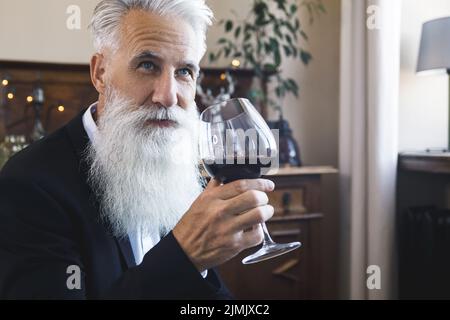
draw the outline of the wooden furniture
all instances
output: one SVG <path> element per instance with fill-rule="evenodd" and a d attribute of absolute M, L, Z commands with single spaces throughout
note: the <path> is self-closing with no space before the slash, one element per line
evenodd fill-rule
<path fill-rule="evenodd" d="M 436 152 L 416 152 L 399 154 L 398 163 L 397 192 L 397 228 L 399 236 L 398 258 L 399 264 L 399 299 L 432 299 L 450 298 L 450 275 L 448 271 L 450 267 L 450 257 L 447 252 L 450 245 L 450 153 Z"/>
<path fill-rule="evenodd" d="M 274 217 L 266 224 L 273 239 L 277 242 L 285 242 L 298 241 L 302 242 L 302 247 L 288 254 L 251 265 L 242 265 L 241 260 L 247 255 L 255 252 L 257 248 L 247 250 L 227 263 L 220 267 L 220 273 L 232 293 L 239 299 L 319 299 L 325 297 L 321 275 L 327 268 L 334 268 L 338 265 L 325 265 L 322 258 L 321 233 L 321 224 L 324 217 L 321 202 L 321 178 L 325 175 L 338 173 L 333 167 L 299 167 L 280 169 L 278 173 L 267 177 L 276 183 L 276 190 L 269 195 L 270 202 L 275 208 Z"/>
<path fill-rule="evenodd" d="M 80 65 L 37 63 L 4 61 L 0 61 L 0 78 L 5 78 L 9 80 L 8 86 L 1 88 L 0 103 L 2 107 L 0 114 L 0 140 L 6 134 L 20 134 L 29 136 L 33 128 L 35 115 L 32 102 L 27 101 L 28 97 L 33 95 L 34 87 L 42 87 L 44 95 L 44 104 L 40 116 L 44 128 L 47 133 L 51 133 L 68 122 L 82 110 L 97 100 L 98 94 L 91 82 L 88 65 Z M 6 95 L 11 91 L 14 95 L 13 99 L 7 99 Z"/>

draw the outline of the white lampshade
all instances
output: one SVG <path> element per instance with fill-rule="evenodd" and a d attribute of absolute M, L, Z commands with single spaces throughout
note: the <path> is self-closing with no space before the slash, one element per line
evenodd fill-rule
<path fill-rule="evenodd" d="M 423 24 L 418 61 L 417 68 L 417 72 L 429 71 L 442 72 L 448 73 L 450 70 L 450 17 L 446 17 L 429 21 Z"/>

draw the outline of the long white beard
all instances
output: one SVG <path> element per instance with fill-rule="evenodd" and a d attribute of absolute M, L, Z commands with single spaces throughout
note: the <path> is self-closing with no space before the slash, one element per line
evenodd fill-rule
<path fill-rule="evenodd" d="M 201 179 L 198 168 L 197 128 L 198 114 L 195 105 L 185 110 L 177 106 L 167 108 L 148 106 L 137 106 L 128 100 L 115 94 L 110 94 L 103 113 L 99 120 L 97 133 L 87 151 L 87 155 L 90 162 L 89 181 L 99 198 L 102 218 L 106 220 L 116 237 L 123 237 L 138 230 L 145 236 L 158 234 L 165 235 L 173 228 L 202 190 Z M 178 122 L 178 126 L 167 128 L 144 124 L 150 119 L 169 119 Z"/>

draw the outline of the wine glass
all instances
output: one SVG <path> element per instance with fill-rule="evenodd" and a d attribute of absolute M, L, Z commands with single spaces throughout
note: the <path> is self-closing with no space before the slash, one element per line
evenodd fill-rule
<path fill-rule="evenodd" d="M 223 183 L 227 183 L 239 179 L 256 179 L 267 173 L 272 167 L 277 165 L 278 153 L 277 143 L 273 134 L 264 120 L 249 100 L 242 98 L 235 98 L 210 106 L 200 114 L 199 152 L 205 169 L 210 176 L 217 179 Z M 301 242 L 295 242 L 280 244 L 274 242 L 270 236 L 265 223 L 261 223 L 264 236 L 262 247 L 255 253 L 242 259 L 242 264 L 249 264 L 258 262 L 284 254 L 300 247 Z"/>

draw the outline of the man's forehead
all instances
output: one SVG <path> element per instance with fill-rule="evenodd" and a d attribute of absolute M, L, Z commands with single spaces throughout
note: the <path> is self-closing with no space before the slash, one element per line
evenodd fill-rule
<path fill-rule="evenodd" d="M 166 50 L 170 50 L 172 53 L 176 53 L 183 59 L 199 59 L 199 40 L 191 26 L 186 22 L 181 19 L 177 19 L 170 17 L 163 17 L 150 12 L 131 10 L 123 19 L 121 27 L 121 45 L 127 47 L 129 53 L 133 56 L 139 55 L 146 51 L 150 51 L 163 57 Z"/>

